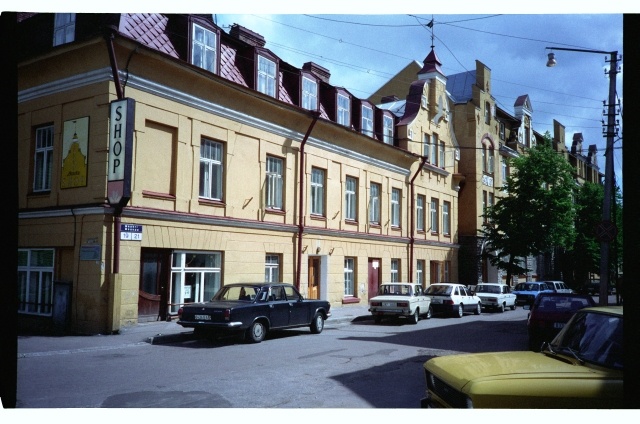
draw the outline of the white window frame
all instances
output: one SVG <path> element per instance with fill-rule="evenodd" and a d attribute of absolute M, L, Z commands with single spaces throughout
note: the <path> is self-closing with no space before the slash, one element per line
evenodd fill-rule
<path fill-rule="evenodd" d="M 355 287 L 355 258 L 349 257 L 344 257 L 344 296 L 356 296 Z"/>
<path fill-rule="evenodd" d="M 431 224 L 430 228 L 432 233 L 439 233 L 438 210 L 439 206 L 438 205 L 439 202 L 437 198 L 431 198 L 430 207 L 430 224 Z"/>
<path fill-rule="evenodd" d="M 440 141 L 439 146 L 439 164 L 441 168 L 445 168 L 446 163 L 445 162 L 445 145 L 444 141 Z"/>
<path fill-rule="evenodd" d="M 361 120 L 361 133 L 370 137 L 373 137 L 373 108 L 366 105 L 362 105 L 361 110 L 362 115 Z"/>
<path fill-rule="evenodd" d="M 437 134 L 433 133 L 431 137 L 431 146 L 430 163 L 435 166 L 438 166 L 438 138 Z"/>
<path fill-rule="evenodd" d="M 215 73 L 217 68 L 217 33 L 200 25 L 193 23 L 192 38 L 191 63 L 194 65 L 211 72 Z"/>
<path fill-rule="evenodd" d="M 371 182 L 370 187 L 370 191 L 369 208 L 370 206 L 369 220 L 370 224 L 380 225 L 381 220 L 381 215 L 380 217 L 381 209 L 380 198 L 381 184 Z"/>
<path fill-rule="evenodd" d="M 53 284 L 55 259 L 55 250 L 47 248 L 39 248 L 35 249 L 18 249 L 18 273 L 17 277 L 18 289 L 18 312 L 32 315 L 51 316 L 52 314 L 54 283 Z"/>
<path fill-rule="evenodd" d="M 425 231 L 425 222 L 426 224 L 425 217 L 426 217 L 425 213 L 425 209 L 426 197 L 423 195 L 418 195 L 416 199 L 416 231 Z"/>
<path fill-rule="evenodd" d="M 283 206 L 283 181 L 284 159 L 268 155 L 266 158 L 266 170 L 265 193 L 265 208 L 272 209 L 282 210 Z"/>
<path fill-rule="evenodd" d="M 425 133 L 423 133 L 423 155 L 427 158 L 428 163 L 431 151 L 430 153 L 430 149 L 431 143 L 430 142 L 431 138 L 429 134 Z"/>
<path fill-rule="evenodd" d="M 314 80 L 303 75 L 302 80 L 302 108 L 309 110 L 318 110 L 318 83 Z"/>
<path fill-rule="evenodd" d="M 68 43 L 73 42 L 75 38 L 75 33 L 76 13 L 56 13 L 54 19 L 53 46 L 56 46 Z"/>
<path fill-rule="evenodd" d="M 383 117 L 383 143 L 393 145 L 394 131 L 394 126 L 392 117 L 385 114 Z"/>
<path fill-rule="evenodd" d="M 325 178 L 325 170 L 319 168 L 313 167 L 311 174 L 311 214 L 313 215 L 324 216 L 324 210 L 325 212 L 324 204 L 325 192 L 324 194 Z"/>
<path fill-rule="evenodd" d="M 442 212 L 443 234 L 448 235 L 452 234 L 451 233 L 451 203 L 447 201 L 444 201 L 443 204 Z"/>
<path fill-rule="evenodd" d="M 357 221 L 357 209 L 358 205 L 357 198 L 358 180 L 353 177 L 347 176 L 345 180 L 345 219 L 352 221 Z"/>
<path fill-rule="evenodd" d="M 218 251 L 175 251 L 172 255 L 170 297 L 169 314 L 176 314 L 180 306 L 185 304 L 185 283 L 187 280 L 187 274 L 192 274 L 198 278 L 194 288 L 190 292 L 192 298 L 194 298 L 194 302 L 203 302 L 211 299 L 221 286 L 222 276 L 222 252 Z M 208 257 L 209 266 L 193 266 L 191 260 L 187 261 L 187 255 L 196 255 L 202 257 Z"/>
<path fill-rule="evenodd" d="M 51 191 L 51 185 L 53 162 L 54 130 L 53 124 L 48 126 L 42 127 L 36 129 L 36 134 L 34 158 L 34 171 L 33 192 Z"/>
<path fill-rule="evenodd" d="M 401 196 L 401 190 L 396 188 L 392 188 L 391 197 L 391 227 L 400 227 L 400 222 L 401 210 L 400 206 Z"/>
<path fill-rule="evenodd" d="M 268 95 L 272 97 L 276 97 L 276 70 L 277 72 L 276 62 L 262 55 L 258 55 L 257 78 L 257 91 Z"/>
<path fill-rule="evenodd" d="M 423 288 L 425 284 L 424 273 L 425 261 L 423 260 L 417 260 L 416 263 L 416 283 L 420 284 Z"/>
<path fill-rule="evenodd" d="M 507 159 L 505 157 L 501 157 L 501 173 L 502 185 L 503 183 L 503 186 L 507 179 L 508 173 Z"/>
<path fill-rule="evenodd" d="M 200 157 L 199 196 L 202 198 L 219 201 L 223 200 L 223 190 L 224 168 L 223 164 L 224 148 L 224 144 L 209 139 L 201 138 Z"/>
<path fill-rule="evenodd" d="M 280 282 L 280 254 L 267 253 L 265 257 L 265 282 L 269 282 L 276 283 Z"/>
<path fill-rule="evenodd" d="M 390 272 L 390 282 L 395 283 L 399 282 L 400 270 L 400 259 L 395 258 L 397 259 L 391 259 Z"/>
<path fill-rule="evenodd" d="M 487 149 L 488 157 L 487 156 L 488 164 L 488 173 L 493 175 L 494 173 L 494 166 L 495 168 L 494 161 L 495 156 L 494 154 L 494 150 L 492 146 L 488 146 L 490 147 Z"/>
<path fill-rule="evenodd" d="M 350 101 L 349 97 L 342 94 L 338 93 L 337 98 L 337 123 L 344 126 L 350 127 Z"/>

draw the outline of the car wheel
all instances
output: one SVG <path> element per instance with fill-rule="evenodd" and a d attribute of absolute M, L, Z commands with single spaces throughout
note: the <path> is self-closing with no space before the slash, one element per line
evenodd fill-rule
<path fill-rule="evenodd" d="M 460 318 L 463 317 L 464 313 L 464 308 L 462 304 L 460 304 L 459 303 L 457 312 L 456 317 Z"/>
<path fill-rule="evenodd" d="M 430 305 L 429 307 L 426 315 L 426 319 L 430 319 L 432 317 L 433 313 L 432 307 Z"/>
<path fill-rule="evenodd" d="M 502 313 L 505 311 L 505 304 L 503 303 L 501 304 L 500 304 L 499 308 L 499 312 Z"/>
<path fill-rule="evenodd" d="M 513 305 L 512 304 L 510 308 L 512 311 L 516 310 L 516 306 L 515 303 Z"/>
<path fill-rule="evenodd" d="M 482 307 L 481 303 L 478 303 L 477 306 L 476 310 L 474 312 L 475 315 L 480 315 L 482 312 Z"/>
<path fill-rule="evenodd" d="M 259 343 L 264 340 L 267 331 L 266 327 L 263 323 L 259 321 L 255 321 L 248 329 L 246 334 L 249 341 L 253 343 Z"/>
<path fill-rule="evenodd" d="M 317 313 L 314 317 L 310 326 L 310 329 L 313 334 L 317 334 L 321 333 L 324 327 L 324 317 L 321 313 Z"/>
<path fill-rule="evenodd" d="M 413 324 L 417 324 L 419 320 L 419 310 L 417 307 L 414 313 L 410 318 L 410 322 Z"/>

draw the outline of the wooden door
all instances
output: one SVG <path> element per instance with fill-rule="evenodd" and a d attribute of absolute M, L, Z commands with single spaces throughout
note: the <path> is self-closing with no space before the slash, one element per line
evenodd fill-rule
<path fill-rule="evenodd" d="M 308 264 L 308 292 L 307 299 L 319 299 L 320 285 L 320 257 L 309 257 Z"/>
<path fill-rule="evenodd" d="M 161 249 L 143 249 L 141 256 L 141 265 L 138 304 L 138 322 L 162 320 L 166 320 L 167 316 L 167 310 L 166 306 L 168 297 L 169 283 L 168 279 L 171 254 L 171 250 Z"/>
<path fill-rule="evenodd" d="M 381 260 L 377 258 L 369 258 L 368 265 L 368 299 L 370 299 L 376 295 L 379 287 L 381 276 Z"/>

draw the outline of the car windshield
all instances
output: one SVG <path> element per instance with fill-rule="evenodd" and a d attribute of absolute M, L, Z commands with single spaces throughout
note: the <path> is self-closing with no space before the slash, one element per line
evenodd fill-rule
<path fill-rule="evenodd" d="M 582 312 L 578 312 L 550 344 L 551 351 L 558 353 L 568 353 L 581 360 L 616 369 L 623 369 L 623 317 L 591 312 Z"/>
<path fill-rule="evenodd" d="M 427 290 L 426 294 L 431 295 L 450 295 L 453 287 L 448 285 L 431 285 Z"/>
<path fill-rule="evenodd" d="M 500 294 L 501 291 L 499 286 L 489 285 L 478 285 L 476 291 L 478 293 L 487 293 Z"/>
<path fill-rule="evenodd" d="M 539 291 L 541 290 L 540 285 L 539 283 L 520 283 L 516 286 L 515 290 L 520 291 Z M 546 284 L 545 287 L 546 289 Z"/>
<path fill-rule="evenodd" d="M 252 301 L 255 299 L 261 288 L 248 285 L 246 286 L 230 286 L 224 287 L 218 291 L 218 293 L 214 296 L 212 300 L 229 301 L 229 300 Z"/>
<path fill-rule="evenodd" d="M 381 295 L 392 295 L 407 296 L 411 295 L 411 286 L 407 284 L 399 285 L 394 285 L 386 284 L 388 285 L 383 285 L 379 287 L 378 294 Z"/>

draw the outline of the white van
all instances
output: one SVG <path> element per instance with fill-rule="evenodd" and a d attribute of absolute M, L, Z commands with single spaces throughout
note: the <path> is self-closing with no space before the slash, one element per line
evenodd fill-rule
<path fill-rule="evenodd" d="M 549 288 L 555 292 L 560 293 L 573 293 L 573 290 L 566 286 L 564 282 L 560 281 L 542 281 L 545 283 L 549 286 Z"/>

